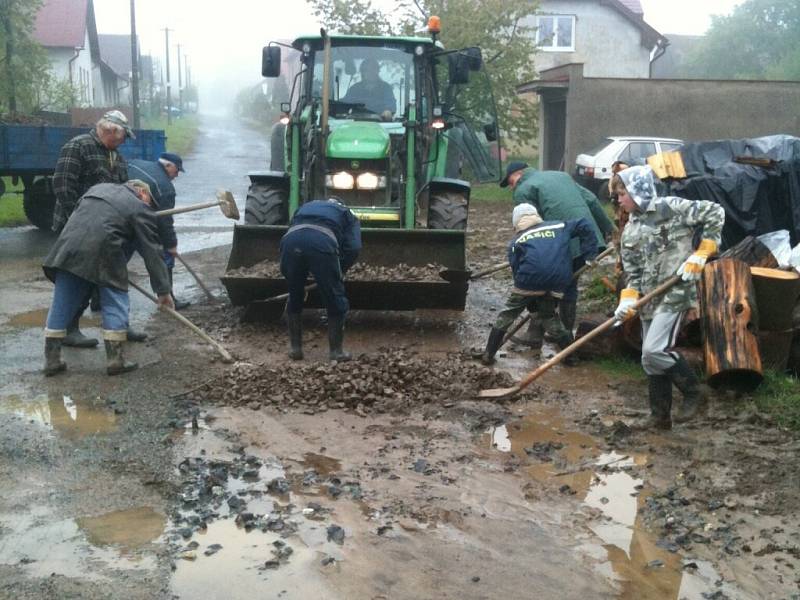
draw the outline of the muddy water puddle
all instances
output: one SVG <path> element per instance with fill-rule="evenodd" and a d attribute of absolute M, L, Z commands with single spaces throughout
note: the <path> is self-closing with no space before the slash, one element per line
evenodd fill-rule
<path fill-rule="evenodd" d="M 641 598 L 701 600 L 704 593 L 713 593 L 721 589 L 715 584 L 721 579 L 711 564 L 703 561 L 684 559 L 677 553 L 671 553 L 659 547 L 656 538 L 645 526 L 642 514 L 647 492 L 646 482 L 641 476 L 648 461 L 647 455 L 603 452 L 599 441 L 588 435 L 569 429 L 557 408 L 539 410 L 519 420 L 488 430 L 483 443 L 496 451 L 514 454 L 523 461 L 522 471 L 539 485 L 565 496 L 572 496 L 593 513 L 586 525 L 591 533 L 576 549 L 596 570 L 613 583 L 618 590 L 620 599 L 632 600 Z M 724 591 L 731 598 L 742 597 L 732 585 L 723 584 Z"/>
<path fill-rule="evenodd" d="M 117 429 L 116 416 L 112 410 L 98 406 L 91 401 L 68 394 L 52 392 L 31 397 L 19 395 L 0 396 L 0 417 L 4 415 L 13 416 L 35 423 L 68 439 L 78 439 L 91 435 L 107 434 Z"/>
<path fill-rule="evenodd" d="M 97 516 L 80 517 L 76 520 L 77 524 L 84 532 L 88 541 L 95 546 L 113 546 L 118 548 L 122 554 L 128 554 L 156 540 L 163 533 L 166 522 L 165 516 L 148 507 L 139 507 L 130 509 L 121 510 Z"/>
<path fill-rule="evenodd" d="M 11 317 L 6 324 L 9 326 L 19 328 L 44 328 L 49 308 L 41 308 L 19 313 Z M 100 316 L 86 316 L 80 319 L 80 325 L 83 327 L 100 327 L 101 323 Z"/>

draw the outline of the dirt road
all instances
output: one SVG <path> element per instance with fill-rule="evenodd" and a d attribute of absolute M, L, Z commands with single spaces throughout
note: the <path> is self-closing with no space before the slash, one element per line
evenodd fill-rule
<path fill-rule="evenodd" d="M 328 366 L 326 331 L 319 312 L 306 315 L 304 378 L 285 356 L 287 342 L 282 324 L 240 324 L 232 307 L 196 302 L 185 314 L 211 330 L 241 361 L 225 366 L 202 344 L 141 301 L 134 305 L 135 320 L 151 333 L 150 342 L 130 346 L 142 369 L 117 379 L 104 376 L 101 350 L 67 350 L 68 374 L 47 380 L 40 376 L 41 326 L 51 290 L 29 253 L 0 268 L 3 306 L 0 325 L 0 465 L 0 598 L 318 598 L 322 599 L 513 598 L 789 598 L 798 596 L 798 440 L 730 397 L 715 399 L 708 417 L 667 434 L 636 434 L 623 425 L 645 409 L 645 381 L 631 374 L 615 376 L 591 362 L 552 370 L 525 396 L 507 405 L 474 401 L 472 389 L 519 375 L 537 361 L 521 348 L 507 347 L 493 372 L 467 359 L 467 349 L 482 342 L 508 284 L 504 273 L 471 285 L 466 313 L 351 314 L 346 346 L 365 357 L 350 365 Z M 510 210 L 507 205 L 481 204 L 472 208 L 469 258 L 475 268 L 492 264 L 502 255 Z M 226 247 L 190 253 L 191 261 L 216 288 L 227 257 Z M 199 292 L 181 272 L 182 292 L 200 302 Z M 87 331 L 97 334 L 97 321 L 87 320 Z M 133 272 L 143 280 L 142 264 L 133 264 Z"/>

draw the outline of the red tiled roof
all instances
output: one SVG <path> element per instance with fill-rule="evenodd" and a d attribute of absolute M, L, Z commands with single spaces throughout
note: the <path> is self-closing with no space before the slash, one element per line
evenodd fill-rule
<path fill-rule="evenodd" d="M 625 5 L 628 9 L 635 13 L 642 15 L 644 12 L 640 2 L 640 0 L 620 0 L 621 4 Z"/>
<path fill-rule="evenodd" d="M 44 0 L 42 7 L 37 14 L 34 35 L 34 39 L 46 47 L 63 47 L 74 48 L 83 47 L 86 39 L 87 17 L 87 5 L 89 0 Z"/>

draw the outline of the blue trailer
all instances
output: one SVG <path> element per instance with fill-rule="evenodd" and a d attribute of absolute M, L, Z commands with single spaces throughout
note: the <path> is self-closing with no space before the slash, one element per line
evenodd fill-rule
<path fill-rule="evenodd" d="M 52 189 L 52 177 L 62 146 L 73 137 L 88 132 L 88 128 L 18 125 L 0 125 L 0 177 L 11 177 L 15 184 L 21 180 L 23 184 L 23 204 L 26 215 L 30 222 L 42 229 L 50 230 L 55 199 Z M 126 159 L 156 160 L 165 149 L 166 138 L 163 130 L 136 130 L 136 140 L 129 139 L 118 149 Z M 2 180 L 0 180 L 0 197 L 4 192 Z"/>

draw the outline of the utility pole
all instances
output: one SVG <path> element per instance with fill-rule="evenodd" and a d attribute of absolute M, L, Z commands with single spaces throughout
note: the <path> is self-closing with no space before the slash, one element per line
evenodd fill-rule
<path fill-rule="evenodd" d="M 167 125 L 171 124 L 171 85 L 170 72 L 169 49 L 169 32 L 172 31 L 168 28 L 164 28 L 165 34 L 166 69 L 166 93 L 167 115 Z"/>
<path fill-rule="evenodd" d="M 131 89 L 133 117 L 133 123 L 134 129 L 140 129 L 139 89 L 139 77 L 138 50 L 135 15 L 135 0 L 130 0 L 130 18 L 131 40 Z"/>
<path fill-rule="evenodd" d="M 2 18 L 4 26 L 4 31 L 6 39 L 5 57 L 6 75 L 8 82 L 8 94 L 9 112 L 13 114 L 17 109 L 15 84 L 15 80 L 12 66 L 14 53 L 13 38 L 13 34 L 10 11 L 10 6 L 8 6 L 8 2 L 4 2 L 4 17 Z"/>
<path fill-rule="evenodd" d="M 177 44 L 178 73 L 179 87 L 179 108 L 182 114 L 183 108 L 183 85 L 182 80 L 181 57 L 181 44 Z"/>

